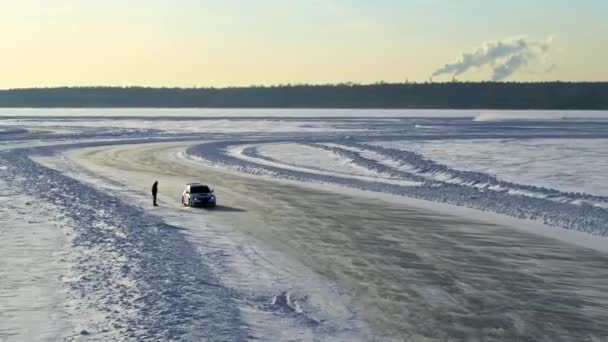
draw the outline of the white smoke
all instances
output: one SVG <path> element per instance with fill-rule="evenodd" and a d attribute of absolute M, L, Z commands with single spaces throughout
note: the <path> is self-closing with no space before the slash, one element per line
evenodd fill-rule
<path fill-rule="evenodd" d="M 455 76 L 462 74 L 473 68 L 479 68 L 490 65 L 493 71 L 492 80 L 497 81 L 504 80 L 530 63 L 531 61 L 540 57 L 544 61 L 552 43 L 552 37 L 544 42 L 529 41 L 525 38 L 512 38 L 501 41 L 492 41 L 482 44 L 482 46 L 471 53 L 463 53 L 457 61 L 445 65 L 433 73 L 433 76 L 448 74 Z"/>

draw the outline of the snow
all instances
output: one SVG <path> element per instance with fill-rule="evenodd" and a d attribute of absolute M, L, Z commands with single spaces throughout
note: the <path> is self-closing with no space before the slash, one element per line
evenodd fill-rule
<path fill-rule="evenodd" d="M 511 121 L 520 120 L 518 121 L 527 120 L 550 120 L 573 119 L 606 119 L 605 112 L 601 111 L 524 111 L 482 111 L 474 117 L 474 121 Z"/>
<path fill-rule="evenodd" d="M 337 172 L 344 174 L 349 174 L 365 176 L 377 176 L 377 174 L 365 168 L 359 167 L 347 159 L 341 157 L 330 152 L 321 150 L 313 147 L 299 144 L 288 143 L 284 144 L 267 144 L 255 149 L 260 156 L 270 158 L 277 160 L 286 164 L 312 169 Z"/>
<path fill-rule="evenodd" d="M 258 156 L 255 145 L 240 145 L 231 148 L 227 151 L 227 155 L 237 159 L 251 162 L 251 166 L 247 168 L 247 172 L 251 173 L 262 174 L 279 175 L 272 170 L 285 170 L 288 172 L 310 174 L 311 170 L 314 175 L 318 177 L 319 181 L 323 181 L 323 176 L 332 177 L 340 177 L 345 176 L 350 179 L 357 180 L 380 182 L 390 184 L 396 184 L 404 186 L 417 186 L 421 183 L 411 181 L 390 179 L 382 174 L 357 165 L 346 158 L 340 156 L 332 155 L 328 155 L 322 151 L 315 151 L 316 158 L 321 158 L 321 160 L 312 162 L 312 165 L 305 163 L 311 159 L 302 158 L 303 154 L 297 154 L 305 149 L 310 153 L 311 149 L 304 146 L 297 148 L 292 152 L 292 146 L 287 145 L 287 151 L 284 146 L 273 150 L 279 157 L 287 155 L 291 156 L 291 163 L 289 159 L 284 163 L 275 161 L 270 157 Z M 330 169 L 333 171 L 324 171 L 314 166 L 324 164 L 324 168 Z M 269 170 L 264 168 L 264 166 L 272 168 Z M 258 168 L 256 165 L 262 165 Z"/>
<path fill-rule="evenodd" d="M 606 333 L 606 262 L 608 227 L 607 158 L 608 126 L 607 112 L 502 112 L 492 116 L 483 111 L 212 109 L 0 109 L 0 340 L 321 340 L 328 341 L 388 339 L 477 339 L 600 340 Z M 179 198 L 183 183 L 204 181 L 215 187 L 220 206 L 214 212 L 180 207 Z M 160 178 L 161 208 L 150 207 L 149 185 Z"/>
<path fill-rule="evenodd" d="M 556 189 L 568 192 L 581 192 L 597 195 L 608 195 L 608 139 L 539 139 L 531 140 L 475 139 L 463 141 L 450 140 L 418 142 L 402 141 L 378 142 L 377 145 L 412 151 L 422 154 L 426 157 L 459 170 L 481 172 L 496 176 L 507 181 Z"/>
<path fill-rule="evenodd" d="M 67 269 L 64 252 L 67 242 L 61 230 L 61 223 L 55 219 L 55 209 L 41 202 L 34 197 L 21 193 L 19 188 L 10 185 L 0 178 L 0 240 L 2 244 L 0 251 L 0 320 L 0 340 L 32 340 L 55 341 L 63 337 L 63 332 L 73 324 L 63 312 L 66 308 L 63 298 L 61 282 L 56 276 Z M 5 171 L 7 167 L 1 167 L 0 172 Z"/>

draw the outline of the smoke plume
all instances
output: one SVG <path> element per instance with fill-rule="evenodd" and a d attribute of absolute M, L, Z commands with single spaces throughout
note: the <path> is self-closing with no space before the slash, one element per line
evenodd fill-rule
<path fill-rule="evenodd" d="M 539 42 L 529 41 L 525 38 L 517 38 L 500 41 L 493 41 L 484 43 L 481 47 L 470 53 L 463 53 L 457 61 L 445 65 L 433 73 L 433 76 L 448 74 L 455 76 L 463 74 L 473 68 L 480 68 L 486 66 L 490 66 L 493 71 L 492 80 L 497 81 L 504 80 L 518 71 L 527 65 L 533 60 L 539 57 L 546 55 L 550 48 L 553 39 L 551 38 L 544 42 Z"/>

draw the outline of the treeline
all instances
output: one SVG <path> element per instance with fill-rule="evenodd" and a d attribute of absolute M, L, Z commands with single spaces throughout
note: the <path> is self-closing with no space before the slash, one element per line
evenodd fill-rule
<path fill-rule="evenodd" d="M 73 87 L 0 90 L 0 107 L 187 107 L 298 108 L 414 108 L 453 109 L 578 109 L 593 110 L 608 109 L 608 82 L 553 82 L 531 83 L 505 82 L 453 82 L 448 83 L 382 83 L 365 85 L 351 84 L 323 85 L 291 85 L 215 88 L 159 88 L 137 87 Z"/>

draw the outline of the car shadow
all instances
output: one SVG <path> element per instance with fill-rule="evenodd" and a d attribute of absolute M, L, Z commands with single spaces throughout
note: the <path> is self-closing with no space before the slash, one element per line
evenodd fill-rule
<path fill-rule="evenodd" d="M 158 225 L 158 228 L 162 229 L 177 230 L 189 230 L 186 228 L 180 227 L 173 225 L 163 223 Z"/>
<path fill-rule="evenodd" d="M 246 212 L 246 210 L 244 209 L 227 206 L 222 205 L 218 205 L 214 208 L 204 208 L 210 211 L 233 212 Z"/>

